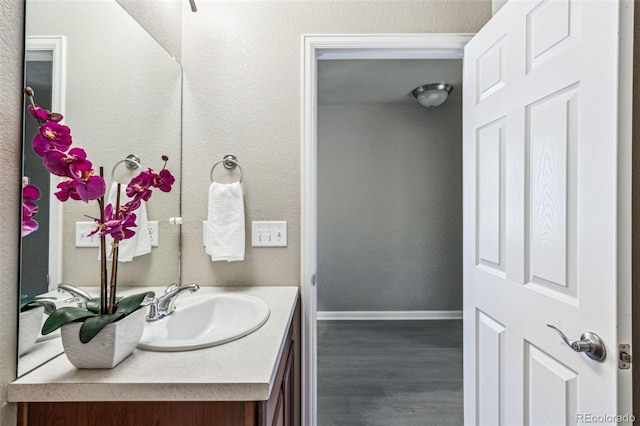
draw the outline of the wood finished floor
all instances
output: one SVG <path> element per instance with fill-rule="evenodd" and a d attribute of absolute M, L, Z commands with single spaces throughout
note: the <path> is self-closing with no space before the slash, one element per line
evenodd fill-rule
<path fill-rule="evenodd" d="M 318 426 L 458 426 L 463 424 L 462 339 L 462 320 L 432 320 L 428 321 L 318 321 Z"/>

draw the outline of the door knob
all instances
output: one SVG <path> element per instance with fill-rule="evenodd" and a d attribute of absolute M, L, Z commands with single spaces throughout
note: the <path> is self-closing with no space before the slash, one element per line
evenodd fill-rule
<path fill-rule="evenodd" d="M 547 324 L 547 326 L 557 331 L 558 333 L 567 345 L 576 352 L 583 352 L 590 358 L 597 361 L 601 361 L 605 359 L 606 355 L 605 347 L 600 337 L 596 334 L 592 332 L 586 332 L 581 335 L 579 340 L 569 340 L 561 330 L 551 324 Z"/>

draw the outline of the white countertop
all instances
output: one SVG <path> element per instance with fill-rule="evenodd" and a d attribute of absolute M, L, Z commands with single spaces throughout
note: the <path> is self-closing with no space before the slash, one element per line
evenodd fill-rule
<path fill-rule="evenodd" d="M 217 401 L 267 400 L 274 382 L 279 359 L 285 343 L 286 332 L 292 319 L 298 294 L 298 287 L 201 287 L 199 292 L 180 297 L 196 297 L 200 294 L 227 292 L 247 294 L 263 299 L 270 307 L 270 316 L 266 323 L 254 333 L 232 342 L 220 346 L 184 352 L 155 352 L 138 349 L 113 369 L 100 370 L 76 369 L 63 354 L 55 358 L 8 385 L 8 398 L 10 402 L 110 401 Z M 145 288 L 141 290 L 152 290 L 161 295 L 164 288 Z M 118 295 L 136 293 L 131 289 L 123 290 Z"/>

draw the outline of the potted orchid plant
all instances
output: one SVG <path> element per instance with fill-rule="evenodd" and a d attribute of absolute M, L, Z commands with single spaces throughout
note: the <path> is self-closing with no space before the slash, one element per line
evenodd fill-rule
<path fill-rule="evenodd" d="M 97 175 L 92 162 L 88 160 L 86 151 L 78 147 L 73 147 L 70 128 L 60 123 L 63 115 L 42 109 L 35 103 L 33 90 L 27 87 L 23 90 L 29 101 L 28 112 L 39 122 L 39 130 L 32 143 L 35 153 L 43 158 L 43 164 L 51 174 L 62 178 L 54 195 L 62 202 L 72 200 L 97 203 L 99 215 L 91 218 L 96 222 L 96 228 L 90 235 L 98 235 L 100 239 L 100 297 L 90 300 L 85 307 L 62 307 L 51 313 L 42 328 L 42 334 L 48 334 L 63 326 L 63 345 L 65 333 L 64 326 L 79 322 L 79 340 L 84 344 L 91 342 L 105 327 L 119 323 L 141 308 L 145 299 L 154 297 L 154 292 L 144 292 L 120 299 L 116 298 L 118 250 L 121 241 L 131 238 L 136 232 L 136 211 L 143 201 L 148 201 L 155 189 L 165 192 L 170 192 L 175 179 L 166 167 L 167 157 L 163 155 L 164 167 L 157 173 L 148 168 L 130 180 L 126 188 L 127 201 L 121 199 L 121 186 L 117 183 L 116 202 L 105 204 L 106 185 L 102 166 Z M 27 234 L 37 229 L 37 223 L 33 218 L 38 209 L 35 203 L 39 196 L 36 187 L 25 185 L 23 191 L 23 211 L 22 234 Z M 144 315 L 137 315 L 143 318 L 142 326 L 135 327 L 139 334 L 129 353 L 133 351 L 144 327 Z M 107 236 L 111 237 L 111 245 L 107 247 Z M 107 261 L 108 255 L 111 259 L 110 269 Z"/>

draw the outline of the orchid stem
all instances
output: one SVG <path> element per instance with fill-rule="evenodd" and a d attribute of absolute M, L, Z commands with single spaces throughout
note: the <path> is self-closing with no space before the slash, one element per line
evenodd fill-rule
<path fill-rule="evenodd" d="M 118 246 L 118 242 L 114 240 L 112 244 L 112 249 L 111 253 L 112 259 L 112 267 L 110 280 L 109 295 L 109 300 L 108 313 L 113 315 L 113 310 L 115 302 L 116 285 L 117 267 Z"/>
<path fill-rule="evenodd" d="M 100 249 L 101 271 L 101 284 L 100 297 L 101 301 L 100 310 L 101 314 L 107 314 L 107 276 L 106 253 L 106 244 L 105 237 L 101 235 L 100 240 Z M 104 195 L 98 199 L 100 211 L 100 223 L 104 223 Z M 104 168 L 101 166 L 99 169 L 100 178 L 104 178 Z"/>
<path fill-rule="evenodd" d="M 109 314 L 113 314 L 113 310 L 115 302 L 115 298 L 117 283 L 118 252 L 118 241 L 114 240 L 112 248 L 112 264 L 111 279 L 109 305 Z M 117 182 L 116 195 L 115 216 L 118 219 L 120 215 L 120 202 L 121 184 Z"/>

